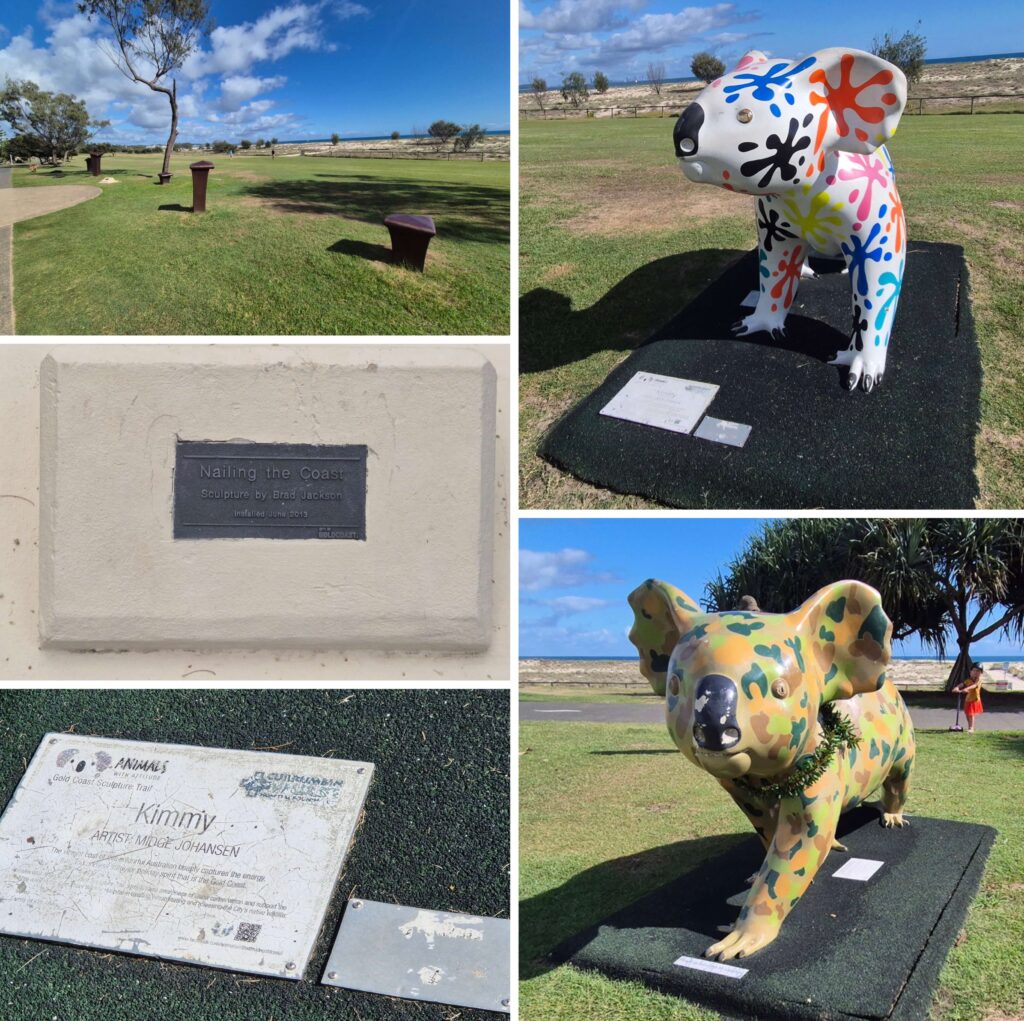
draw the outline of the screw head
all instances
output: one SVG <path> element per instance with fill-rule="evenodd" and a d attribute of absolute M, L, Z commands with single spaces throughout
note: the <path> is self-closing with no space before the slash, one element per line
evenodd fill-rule
<path fill-rule="evenodd" d="M 289 962 L 285 965 L 286 971 L 294 971 L 296 968 L 296 964 L 293 962 Z"/>
<path fill-rule="evenodd" d="M 358 773 L 356 774 L 361 774 L 365 773 L 365 768 L 363 767 L 358 767 L 356 771 Z"/>
<path fill-rule="evenodd" d="M 338 972 L 334 971 L 329 972 L 327 977 L 332 980 L 336 980 L 338 977 Z"/>
<path fill-rule="evenodd" d="M 506 997 L 501 1000 L 501 1005 L 504 1007 L 508 1007 L 510 1004 L 510 999 Z"/>
<path fill-rule="evenodd" d="M 753 118 L 753 114 L 751 110 L 747 109 L 740 109 L 737 114 L 737 119 L 742 123 L 749 123 Z"/>
<path fill-rule="evenodd" d="M 363 902 L 360 900 L 353 900 L 349 903 L 353 910 L 358 910 L 363 906 Z"/>

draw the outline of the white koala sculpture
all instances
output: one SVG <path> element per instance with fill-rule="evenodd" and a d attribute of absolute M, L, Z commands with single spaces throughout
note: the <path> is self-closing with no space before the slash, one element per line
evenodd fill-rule
<path fill-rule="evenodd" d="M 757 196 L 757 226 L 759 241 L 759 296 L 755 311 L 733 327 L 738 335 L 760 331 L 781 334 L 795 295 L 809 255 L 842 256 L 850 273 L 854 322 L 849 345 L 831 364 L 847 366 L 847 389 L 869 392 L 883 379 L 889 340 L 903 279 L 907 241 L 903 208 L 896 188 L 894 170 L 884 143 L 894 134 L 906 102 L 906 80 L 899 68 L 871 54 L 846 48 L 828 48 L 796 61 L 749 51 L 732 70 L 706 87 L 678 118 L 674 131 L 675 153 L 687 179 Z"/>

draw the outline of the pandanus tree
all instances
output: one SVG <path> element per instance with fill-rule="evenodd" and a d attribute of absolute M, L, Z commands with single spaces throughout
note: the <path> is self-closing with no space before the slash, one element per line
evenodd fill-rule
<path fill-rule="evenodd" d="M 967 677 L 972 645 L 996 633 L 1019 641 L 1024 635 L 1024 523 L 1017 519 L 956 519 L 792 519 L 768 523 L 706 588 L 705 606 L 713 610 L 733 609 L 743 595 L 752 595 L 765 612 L 786 612 L 824 585 L 843 577 L 859 579 L 878 589 L 898 639 L 916 635 L 924 646 L 944 655 L 951 638 L 958 651 L 947 680 L 947 691 Z"/>
<path fill-rule="evenodd" d="M 178 128 L 177 82 L 173 75 L 198 48 L 201 40 L 213 28 L 206 0 L 78 0 L 79 12 L 104 20 L 112 33 L 115 48 L 108 52 L 118 69 L 128 78 L 166 96 L 171 109 L 171 122 L 162 165 L 162 181 L 167 178 Z"/>

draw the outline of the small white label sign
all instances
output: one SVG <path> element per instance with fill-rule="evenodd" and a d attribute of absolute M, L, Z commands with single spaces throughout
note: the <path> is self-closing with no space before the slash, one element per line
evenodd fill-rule
<path fill-rule="evenodd" d="M 867 881 L 884 865 L 883 861 L 855 858 L 851 858 L 832 874 L 832 878 L 837 878 L 861 881 Z"/>
<path fill-rule="evenodd" d="M 740 979 L 747 974 L 748 969 L 738 967 L 707 959 L 682 956 L 673 963 L 677 966 L 717 974 L 734 979 Z"/>
<path fill-rule="evenodd" d="M 69 734 L 47 734 L 42 741 L 0 821 L 0 932 L 284 978 L 301 979 L 357 824 L 373 770 L 372 764 L 301 756 L 117 740 Z"/>
<path fill-rule="evenodd" d="M 691 432 L 718 392 L 718 385 L 645 372 L 637 372 L 600 412 L 600 414 L 685 434 Z"/>
<path fill-rule="evenodd" d="M 751 431 L 751 426 L 711 417 L 706 415 L 694 433 L 696 437 L 737 447 L 743 447 Z"/>

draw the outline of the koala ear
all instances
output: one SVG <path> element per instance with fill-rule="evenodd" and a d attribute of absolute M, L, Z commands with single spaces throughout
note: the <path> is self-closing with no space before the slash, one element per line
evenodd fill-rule
<path fill-rule="evenodd" d="M 809 74 L 809 83 L 817 88 L 810 96 L 812 105 L 827 105 L 835 135 L 828 148 L 854 153 L 871 154 L 894 135 L 906 103 L 907 87 L 905 76 L 899 68 L 870 53 L 842 48 L 830 48 L 813 53 L 816 64 Z"/>
<path fill-rule="evenodd" d="M 756 50 L 751 50 L 746 53 L 730 71 L 729 73 L 734 73 L 745 69 L 755 64 L 766 62 L 769 58 L 762 51 Z"/>
<path fill-rule="evenodd" d="M 875 589 L 861 582 L 849 580 L 835 583 L 820 590 L 789 616 L 807 655 L 819 668 L 823 677 L 823 702 L 878 690 L 885 679 L 885 668 L 891 657 L 892 623 L 882 608 L 880 595 Z"/>
<path fill-rule="evenodd" d="M 682 633 L 691 630 L 691 619 L 702 614 L 699 607 L 682 591 L 664 582 L 649 579 L 631 593 L 627 599 L 636 616 L 629 636 L 630 640 L 638 649 L 641 672 L 657 695 L 665 695 L 666 677 L 670 657 Z"/>

